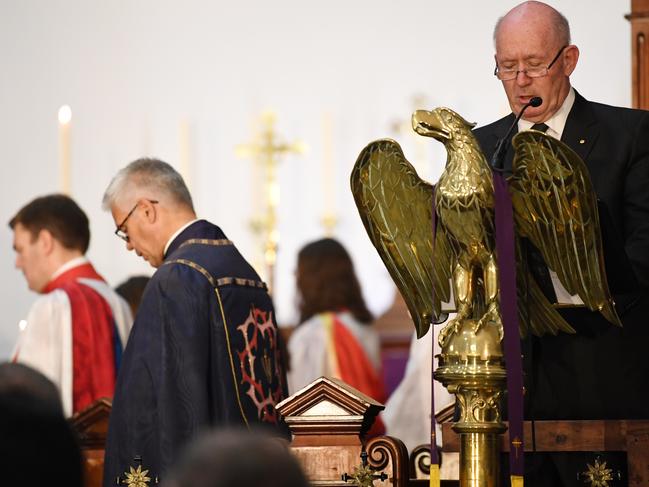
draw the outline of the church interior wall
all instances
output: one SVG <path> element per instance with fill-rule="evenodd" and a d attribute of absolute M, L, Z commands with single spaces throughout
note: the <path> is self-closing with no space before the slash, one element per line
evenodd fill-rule
<path fill-rule="evenodd" d="M 217 223 L 252 261 L 259 247 L 248 228 L 252 210 L 252 161 L 235 156 L 235 147 L 252 139 L 251 122 L 266 108 L 277 113 L 277 130 L 287 141 L 302 140 L 309 146 L 309 153 L 284 157 L 277 172 L 282 195 L 279 210 L 280 243 L 274 296 L 280 324 L 296 323 L 293 274 L 297 250 L 306 242 L 322 236 L 323 201 L 331 199 L 338 222 L 333 234 L 351 250 L 370 307 L 378 315 L 392 302 L 393 285 L 364 231 L 349 190 L 349 172 L 360 150 L 373 139 L 389 136 L 397 139 L 420 172 L 435 180 L 444 164 L 444 151 L 434 140 L 419 142 L 411 134 L 395 132 L 394 126 L 408 122 L 417 95 L 422 95 L 425 108 L 446 105 L 481 125 L 509 111 L 499 83 L 493 76 L 492 29 L 498 15 L 519 2 L 509 0 L 436 2 L 417 0 L 399 3 L 387 0 L 308 2 L 293 0 L 241 2 L 190 0 L 183 2 L 118 0 L 110 2 L 21 0 L 0 2 L 0 143 L 3 173 L 0 195 L 0 359 L 7 359 L 18 334 L 18 325 L 35 297 L 14 265 L 12 234 L 6 223 L 21 206 L 38 195 L 59 191 L 57 110 L 64 104 L 71 105 L 71 194 L 90 217 L 92 237 L 89 257 L 113 286 L 134 274 L 153 272 L 114 236 L 111 216 L 101 210 L 101 197 L 112 175 L 127 163 L 141 156 L 156 156 L 178 167 L 184 150 L 190 163 L 185 169 L 199 215 Z M 573 40 L 582 51 L 572 82 L 585 97 L 615 105 L 630 106 L 630 24 L 622 17 L 630 11 L 630 2 L 574 0 L 550 1 L 571 20 Z M 323 118 L 331 117 L 333 194 L 323 194 Z M 178 132 L 182 122 L 188 125 L 189 143 L 182 147 Z"/>

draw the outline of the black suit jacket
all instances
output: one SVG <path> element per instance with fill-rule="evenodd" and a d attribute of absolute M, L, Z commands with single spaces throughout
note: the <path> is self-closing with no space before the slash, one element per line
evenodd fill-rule
<path fill-rule="evenodd" d="M 649 112 L 609 106 L 588 101 L 576 92 L 576 99 L 568 117 L 561 140 L 574 150 L 586 163 L 598 198 L 604 204 L 600 209 L 609 279 L 624 326 L 622 330 L 610 324 L 599 315 L 580 308 L 563 311 L 564 316 L 577 331 L 577 335 L 563 334 L 532 339 L 531 344 L 525 344 L 528 391 L 527 415 L 536 419 L 578 419 L 649 418 L 649 389 L 645 386 L 649 373 L 649 299 L 646 291 L 649 286 Z M 491 158 L 498 140 L 503 137 L 515 119 L 511 114 L 474 132 L 487 158 Z M 514 152 L 510 149 L 506 155 L 505 168 L 510 170 Z"/>

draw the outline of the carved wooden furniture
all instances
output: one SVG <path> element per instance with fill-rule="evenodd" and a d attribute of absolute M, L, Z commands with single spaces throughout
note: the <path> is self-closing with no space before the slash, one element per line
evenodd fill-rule
<path fill-rule="evenodd" d="M 78 436 L 82 452 L 84 472 L 85 487 L 101 487 L 103 478 L 104 456 L 105 445 L 108 428 L 108 421 L 112 405 L 112 401 L 108 398 L 101 398 L 82 411 L 75 414 L 70 420 L 71 424 Z"/>
<path fill-rule="evenodd" d="M 343 382 L 332 378 L 321 377 L 292 396 L 278 404 L 277 408 L 287 423 L 293 435 L 291 449 L 301 463 L 313 486 L 346 486 L 353 485 L 352 480 L 343 480 L 344 475 L 352 476 L 362 464 L 361 453 L 364 449 L 367 453 L 367 463 L 375 475 L 384 473 L 388 476 L 384 483 L 376 481 L 375 485 L 402 487 L 408 486 L 407 450 L 400 440 L 385 436 L 373 438 L 364 444 L 361 437 L 368 430 L 377 414 L 383 409 L 382 405 Z"/>
<path fill-rule="evenodd" d="M 410 452 L 409 463 L 409 468 L 411 480 L 411 484 L 415 485 L 414 481 L 426 482 L 429 478 L 430 470 L 430 445 L 419 445 Z"/>
<path fill-rule="evenodd" d="M 649 0 L 631 0 L 631 13 L 625 17 L 631 22 L 632 74 L 632 96 L 633 108 L 649 109 L 649 4 Z"/>

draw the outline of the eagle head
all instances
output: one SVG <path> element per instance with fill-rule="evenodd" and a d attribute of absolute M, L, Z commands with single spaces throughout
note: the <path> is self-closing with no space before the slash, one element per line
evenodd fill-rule
<path fill-rule="evenodd" d="M 461 116 L 451 109 L 443 107 L 439 107 L 431 111 L 423 110 L 418 110 L 413 113 L 412 118 L 412 127 L 419 135 L 431 137 L 446 145 L 447 143 L 464 139 L 468 136 L 471 136 L 471 129 L 477 124 L 468 122 Z"/>

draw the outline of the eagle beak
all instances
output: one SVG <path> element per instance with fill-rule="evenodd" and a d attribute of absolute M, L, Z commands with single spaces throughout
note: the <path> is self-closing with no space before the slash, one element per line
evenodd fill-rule
<path fill-rule="evenodd" d="M 443 124 L 437 113 L 425 110 L 416 110 L 412 116 L 412 124 L 413 130 L 420 135 L 434 138 L 443 143 L 450 140 L 451 136 L 450 132 L 444 128 Z"/>

